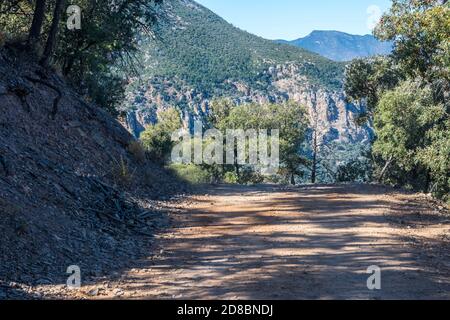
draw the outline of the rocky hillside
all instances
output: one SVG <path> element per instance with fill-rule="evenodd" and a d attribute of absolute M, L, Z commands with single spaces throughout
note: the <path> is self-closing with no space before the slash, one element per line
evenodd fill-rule
<path fill-rule="evenodd" d="M 319 54 L 332 60 L 339 61 L 349 61 L 357 58 L 361 58 L 379 55 L 384 55 L 389 54 L 392 50 L 392 43 L 388 42 L 381 42 L 371 35 L 366 35 L 362 36 L 358 35 L 353 35 L 337 31 L 314 31 L 306 37 L 291 41 L 286 41 L 280 40 L 279 42 L 293 45 Z"/>
<path fill-rule="evenodd" d="M 281 44 L 252 35 L 233 26 L 209 10 L 191 0 L 174 0 L 166 4 L 171 17 L 168 22 L 159 26 L 159 38 L 152 39 L 142 36 L 141 47 L 144 53 L 142 58 L 144 67 L 139 71 L 140 78 L 131 79 L 128 95 L 128 102 L 123 106 L 128 115 L 127 123 L 131 131 L 137 136 L 144 130 L 145 125 L 156 121 L 158 110 L 172 106 L 179 108 L 183 113 L 187 125 L 191 125 L 194 119 L 202 119 L 209 111 L 210 100 L 219 97 L 228 97 L 240 103 L 251 102 L 277 102 L 292 99 L 309 107 L 312 120 L 317 120 L 322 135 L 329 140 L 362 141 L 371 135 L 370 128 L 357 128 L 353 122 L 354 117 L 364 111 L 364 107 L 346 103 L 342 88 L 344 64 L 334 62 L 309 51 L 286 44 Z"/>
<path fill-rule="evenodd" d="M 29 297 L 27 289 L 29 285 L 65 284 L 67 266 L 78 265 L 81 269 L 83 281 L 118 271 L 135 258 L 151 254 L 151 238 L 161 226 L 168 223 L 167 217 L 160 209 L 160 199 L 176 192 L 183 192 L 183 185 L 167 172 L 149 160 L 133 146 L 134 139 L 123 126 L 100 109 L 83 101 L 60 77 L 33 63 L 16 48 L 0 49 L 0 262 L 0 298 Z"/>

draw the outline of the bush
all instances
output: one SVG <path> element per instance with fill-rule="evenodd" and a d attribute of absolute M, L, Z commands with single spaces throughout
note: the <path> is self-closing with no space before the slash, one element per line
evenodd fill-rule
<path fill-rule="evenodd" d="M 179 178 L 189 183 L 194 184 L 206 184 L 211 182 L 212 178 L 210 174 L 205 170 L 198 166 L 194 165 L 185 165 L 175 164 L 169 166 L 169 169 L 173 171 Z"/>
<path fill-rule="evenodd" d="M 339 166 L 336 174 L 336 182 L 366 182 L 370 180 L 370 176 L 371 168 L 370 163 L 367 161 L 354 160 L 343 165 Z"/>
<path fill-rule="evenodd" d="M 125 186 L 125 187 L 130 185 L 134 178 L 134 172 L 132 172 L 128 163 L 128 162 L 121 157 L 120 160 L 115 160 L 113 164 L 112 165 L 112 177 L 113 179 L 116 184 L 121 186 Z"/>
<path fill-rule="evenodd" d="M 224 182 L 230 184 L 237 184 L 239 179 L 235 172 L 227 172 L 224 176 Z"/>
<path fill-rule="evenodd" d="M 234 171 L 226 172 L 222 181 L 228 184 L 244 184 L 242 185 L 248 184 L 246 185 L 253 184 L 259 184 L 264 182 L 264 178 L 261 174 L 254 172 L 251 168 L 247 168 L 243 167 L 240 171 L 239 176 Z"/>
<path fill-rule="evenodd" d="M 145 163 L 146 158 L 146 154 L 145 149 L 141 141 L 132 141 L 129 145 L 127 149 L 133 156 L 136 161 L 142 164 Z"/>
<path fill-rule="evenodd" d="M 143 145 L 148 152 L 153 161 L 162 163 L 166 162 L 172 150 L 174 143 L 171 138 L 172 133 L 182 127 L 182 124 L 179 112 L 172 108 L 158 114 L 158 124 L 148 126 L 145 131 L 141 135 L 141 140 Z"/>
<path fill-rule="evenodd" d="M 264 177 L 258 173 L 252 170 L 252 168 L 247 167 L 243 167 L 245 168 L 242 168 L 239 175 L 238 182 L 240 184 L 259 184 L 263 182 L 264 182 Z"/>

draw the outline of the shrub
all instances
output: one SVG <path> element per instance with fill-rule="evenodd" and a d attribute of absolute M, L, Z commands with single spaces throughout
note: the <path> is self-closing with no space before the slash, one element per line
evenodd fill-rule
<path fill-rule="evenodd" d="M 264 181 L 264 177 L 260 174 L 252 170 L 252 168 L 247 167 L 243 167 L 245 168 L 242 168 L 239 175 L 238 182 L 240 184 L 245 184 L 249 185 L 254 184 L 259 184 L 263 182 Z"/>
<path fill-rule="evenodd" d="M 141 140 L 143 145 L 151 157 L 153 161 L 164 163 L 170 155 L 174 143 L 171 138 L 172 133 L 182 127 L 182 125 L 179 112 L 175 109 L 171 108 L 162 112 L 158 115 L 158 124 L 148 126 L 145 131 L 141 135 Z"/>
<path fill-rule="evenodd" d="M 129 165 L 126 160 L 123 159 L 123 157 L 120 157 L 120 160 L 115 160 L 112 166 L 112 177 L 115 183 L 122 186 L 129 186 L 133 180 L 134 176 L 134 171 L 132 172 Z"/>
<path fill-rule="evenodd" d="M 238 182 L 238 177 L 235 172 L 226 172 L 224 176 L 224 182 L 230 184 L 237 184 Z"/>
<path fill-rule="evenodd" d="M 212 179 L 211 175 L 205 170 L 198 166 L 194 165 L 185 165 L 175 164 L 170 166 L 169 165 L 169 169 L 173 171 L 179 178 L 189 183 L 194 184 L 202 184 L 211 183 Z"/>
<path fill-rule="evenodd" d="M 145 149 L 141 141 L 132 141 L 128 146 L 127 151 L 133 155 L 134 159 L 138 162 L 142 164 L 145 163 L 146 159 L 146 154 Z"/>

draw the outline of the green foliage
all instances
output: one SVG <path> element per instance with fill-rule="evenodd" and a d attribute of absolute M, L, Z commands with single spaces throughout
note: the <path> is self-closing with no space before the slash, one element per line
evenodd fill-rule
<path fill-rule="evenodd" d="M 344 89 L 349 99 L 354 102 L 365 99 L 370 112 L 376 107 L 380 94 L 384 91 L 394 88 L 402 78 L 402 75 L 390 57 L 383 57 L 378 57 L 367 59 L 356 59 L 349 64 L 346 68 L 345 75 L 346 80 L 344 85 Z"/>
<path fill-rule="evenodd" d="M 125 87 L 131 74 L 136 73 L 138 68 L 136 56 L 139 45 L 136 35 L 137 32 L 143 32 L 150 33 L 151 27 L 157 18 L 161 18 L 162 14 L 160 7 L 161 0 L 145 0 L 129 1 L 125 0 L 115 1 L 107 0 L 95 1 L 83 0 L 76 3 L 82 9 L 82 29 L 72 31 L 63 27 L 56 58 L 66 76 L 70 79 L 72 84 L 82 92 L 86 92 L 87 96 L 96 103 L 114 113 L 118 106 L 124 99 Z"/>
<path fill-rule="evenodd" d="M 447 114 L 447 120 L 438 127 L 431 129 L 427 132 L 427 137 L 430 141 L 430 143 L 421 149 L 417 157 L 418 160 L 422 165 L 430 170 L 430 175 L 432 180 L 432 184 L 430 187 L 430 191 L 438 197 L 446 200 L 450 203 L 450 121 Z"/>
<path fill-rule="evenodd" d="M 223 179 L 225 183 L 230 184 L 238 184 L 239 178 L 236 172 L 226 172 Z"/>
<path fill-rule="evenodd" d="M 179 112 L 175 109 L 171 108 L 161 112 L 158 115 L 158 121 L 156 124 L 148 126 L 145 131 L 141 135 L 141 141 L 145 148 L 149 153 L 152 159 L 162 163 L 166 161 L 168 156 L 169 156 L 174 145 L 171 137 L 173 132 L 179 130 L 182 126 L 181 118 Z"/>
<path fill-rule="evenodd" d="M 264 182 L 264 176 L 254 170 L 254 168 L 250 166 L 243 166 L 240 170 L 238 175 L 228 176 L 229 180 L 230 181 L 234 180 L 234 177 L 238 177 L 236 183 L 244 185 L 250 185 L 259 184 L 263 182 Z M 233 182 L 228 182 L 231 183 Z"/>
<path fill-rule="evenodd" d="M 427 192 L 431 192 L 436 196 L 448 200 L 450 191 L 450 106 L 449 102 L 450 90 L 450 6 L 436 0 L 394 0 L 391 10 L 384 15 L 375 32 L 377 36 L 383 40 L 395 40 L 394 51 L 389 59 L 391 66 L 384 68 L 376 61 L 357 61 L 348 69 L 345 87 L 352 99 L 367 99 L 373 111 L 371 115 L 375 125 L 376 139 L 373 149 L 379 179 L 389 183 Z M 386 77 L 397 81 L 385 81 L 386 70 L 395 71 L 394 77 Z"/>
<path fill-rule="evenodd" d="M 12 38 L 18 39 L 21 38 L 25 38 L 28 31 L 30 27 L 33 10 L 33 6 L 32 1 L 22 0 L 5 0 L 0 2 L 0 31 L 6 35 L 8 35 Z"/>
<path fill-rule="evenodd" d="M 450 153 L 449 114 L 443 104 L 434 105 L 433 93 L 430 87 L 421 88 L 417 82 L 406 81 L 394 90 L 386 92 L 381 99 L 375 115 L 375 125 L 378 137 L 374 145 L 374 153 L 381 156 L 385 161 L 392 160 L 399 169 L 412 177 L 408 183 L 415 187 L 421 186 L 427 192 L 432 186 L 438 193 L 449 192 L 448 180 L 450 176 Z M 389 177 L 395 181 L 402 178 Z"/>
<path fill-rule="evenodd" d="M 95 1 L 81 0 L 74 3 L 80 7 L 82 12 L 81 30 L 69 30 L 66 26 L 66 19 L 62 18 L 59 22 L 59 27 L 55 53 L 52 59 L 73 86 L 89 100 L 94 102 L 114 114 L 119 104 L 124 98 L 125 87 L 129 81 L 127 75 L 138 69 L 136 55 L 139 45 L 136 35 L 138 32 L 151 33 L 151 28 L 157 19 L 161 19 L 164 15 L 160 5 L 163 0 L 101 0 Z M 0 31 L 8 34 L 17 39 L 27 39 L 33 17 L 36 1 L 18 0 L 9 0 L 0 2 Z M 48 37 L 51 22 L 54 14 L 55 0 L 46 0 L 44 23 L 37 47 L 42 47 Z"/>
<path fill-rule="evenodd" d="M 173 171 L 177 177 L 189 183 L 194 184 L 206 184 L 212 182 L 212 178 L 210 174 L 200 166 L 194 165 L 171 164 L 168 168 Z"/>
<path fill-rule="evenodd" d="M 323 183 L 348 182 L 367 182 L 371 180 L 372 176 L 372 165 L 371 148 L 369 144 L 365 142 L 358 143 L 340 142 L 333 142 L 322 145 L 318 153 L 317 181 Z"/>
<path fill-rule="evenodd" d="M 450 9 L 449 4 L 441 5 L 442 0 L 394 0 L 391 10 L 383 16 L 381 22 L 376 28 L 375 33 L 381 40 L 395 40 L 395 44 L 394 55 L 395 59 L 406 73 L 411 77 L 419 77 L 431 81 L 434 79 L 444 79 L 450 82 Z"/>
<path fill-rule="evenodd" d="M 214 128 L 218 128 L 222 121 L 228 117 L 231 111 L 235 105 L 231 100 L 232 99 L 219 99 L 215 98 L 217 99 L 212 100 L 210 106 L 210 112 L 207 119 L 209 124 Z"/>
<path fill-rule="evenodd" d="M 366 163 L 356 160 L 349 162 L 344 165 L 340 165 L 337 172 L 336 179 L 337 182 L 349 182 L 362 181 L 366 182 L 367 180 L 365 178 L 367 174 L 367 167 Z"/>
<path fill-rule="evenodd" d="M 308 122 L 305 108 L 300 105 L 293 102 L 288 102 L 280 104 L 246 104 L 237 106 L 228 100 L 217 100 L 212 103 L 212 114 L 210 117 L 212 124 L 224 133 L 228 129 L 238 129 L 247 130 L 251 129 L 260 130 L 268 130 L 269 135 L 272 130 L 279 130 L 280 148 L 280 162 L 284 173 L 289 176 L 294 175 L 301 175 L 300 166 L 304 164 L 306 160 L 299 154 L 301 146 L 305 138 L 305 134 L 308 126 Z M 235 172 L 238 176 L 238 181 L 253 181 L 257 183 L 262 180 L 258 175 L 251 178 L 243 178 L 249 172 Z M 249 168 L 241 168 L 245 171 Z"/>

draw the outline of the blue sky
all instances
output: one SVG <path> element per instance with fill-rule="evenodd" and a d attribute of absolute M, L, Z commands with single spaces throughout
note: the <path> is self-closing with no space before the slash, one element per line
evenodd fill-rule
<path fill-rule="evenodd" d="M 335 30 L 362 35 L 372 33 L 367 21 L 377 13 L 373 6 L 378 7 L 380 11 L 386 11 L 390 6 L 391 0 L 195 0 L 210 9 L 237 27 L 268 39 L 282 39 L 291 40 L 305 36 L 314 30 Z"/>

